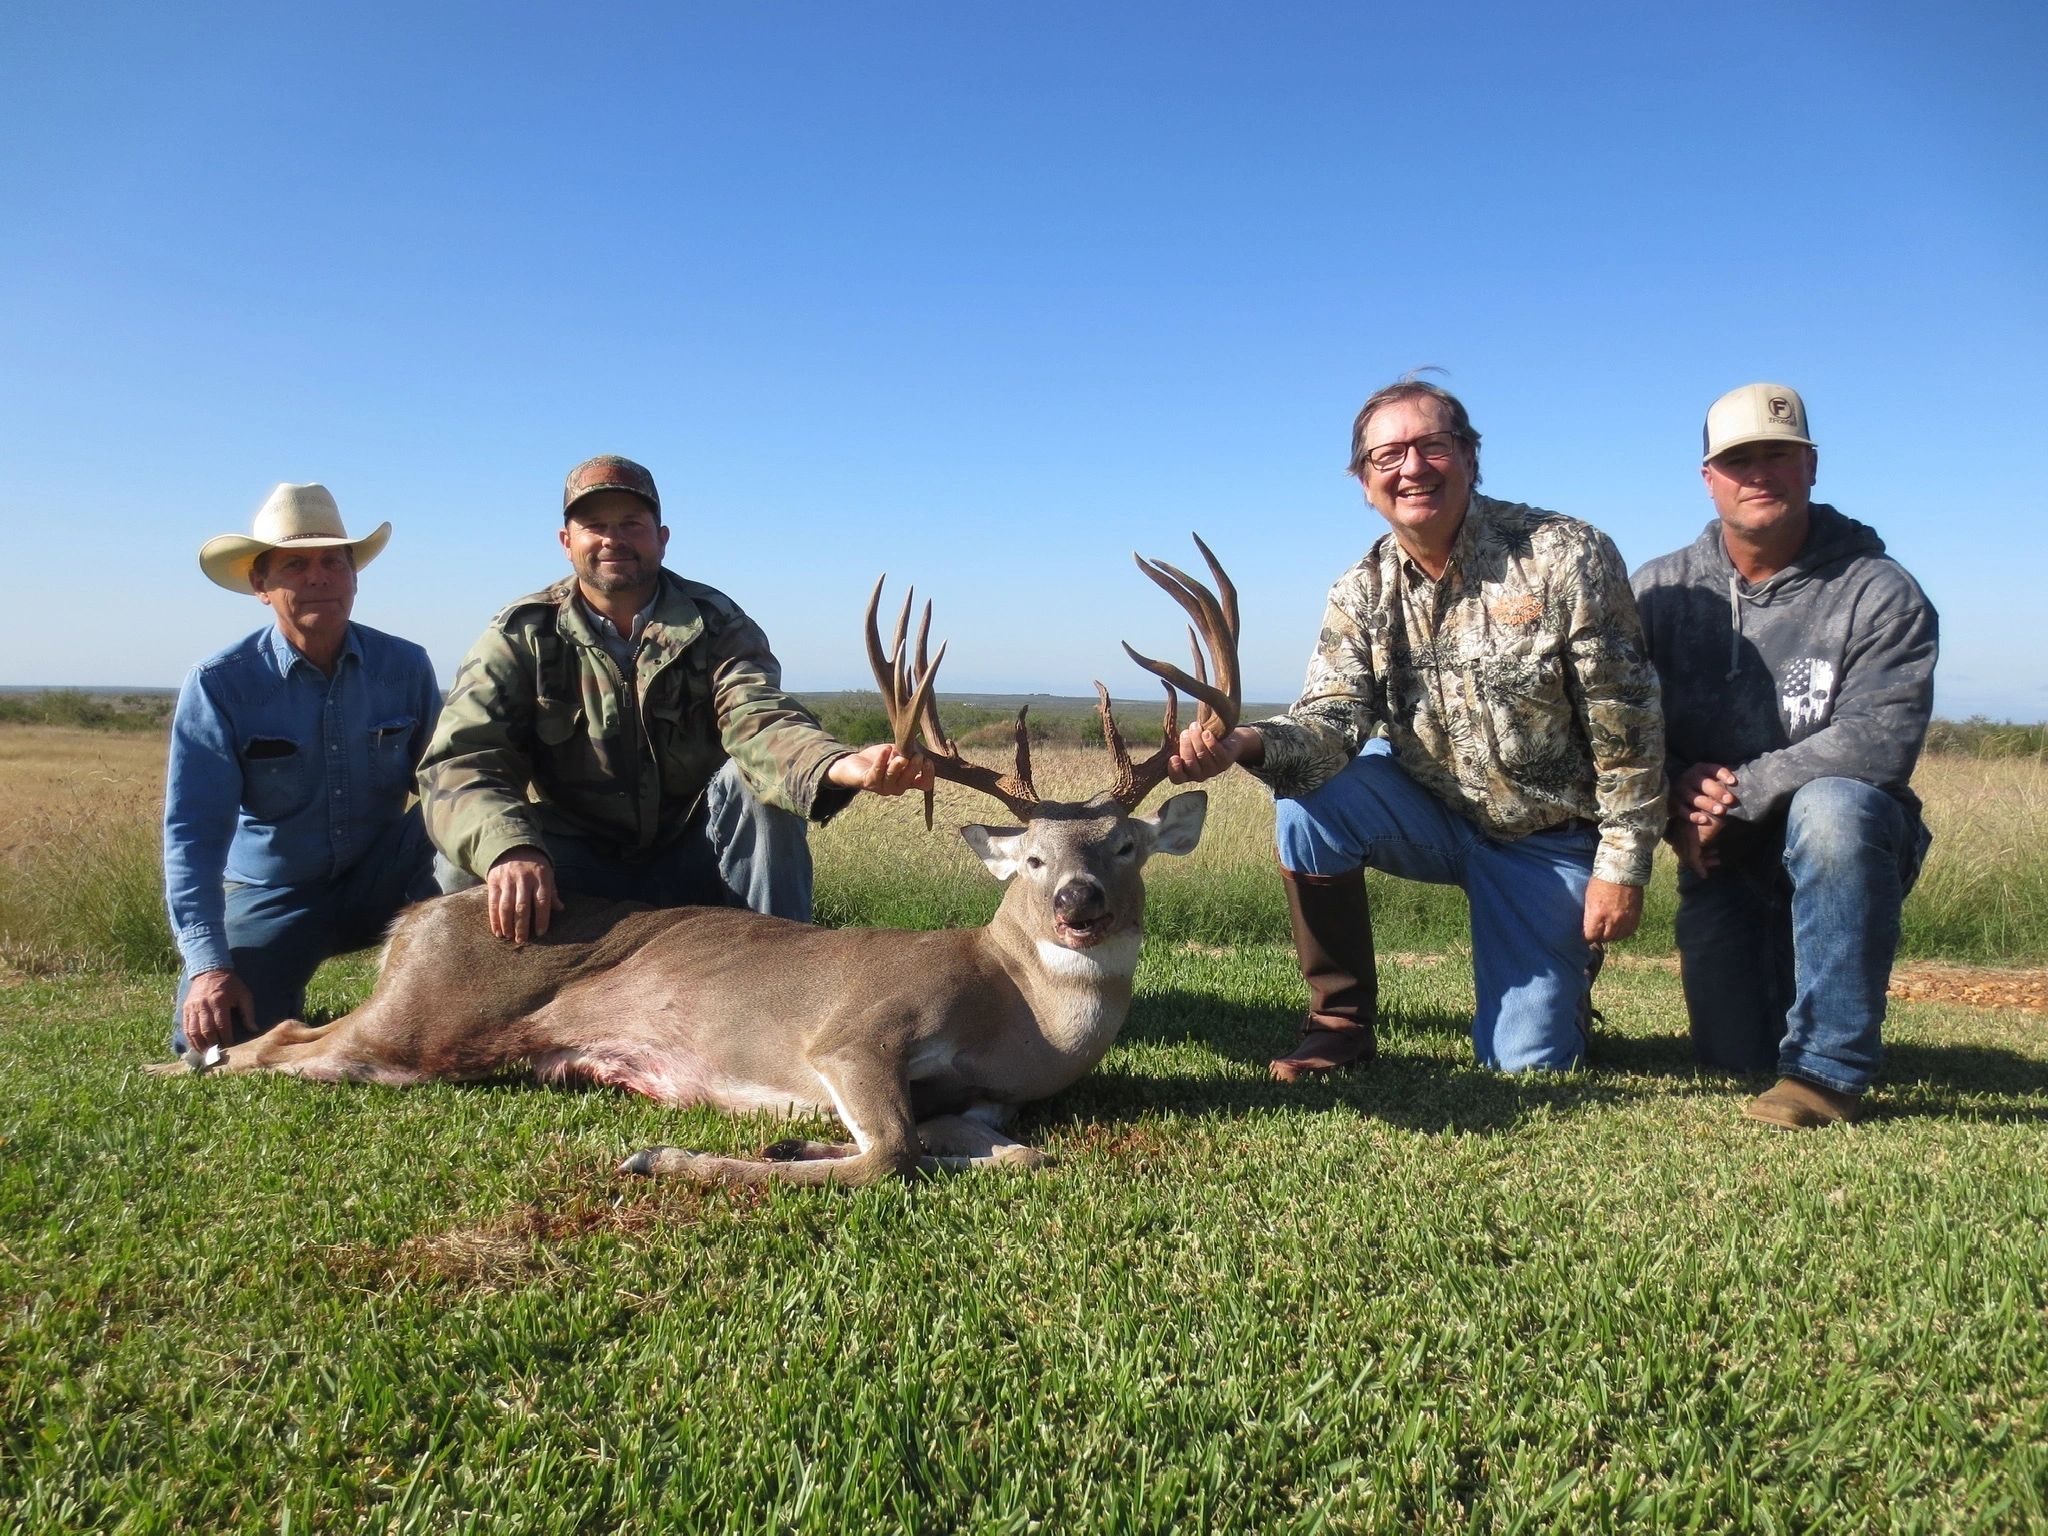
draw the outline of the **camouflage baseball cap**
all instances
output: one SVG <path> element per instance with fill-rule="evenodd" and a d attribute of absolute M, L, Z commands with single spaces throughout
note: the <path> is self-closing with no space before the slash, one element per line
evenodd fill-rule
<path fill-rule="evenodd" d="M 638 463 L 617 455 L 599 455 L 581 463 L 571 470 L 565 482 L 563 497 L 563 514 L 566 519 L 574 505 L 585 496 L 603 490 L 623 490 L 638 496 L 650 505 L 659 521 L 661 513 L 660 499 L 651 473 Z"/>

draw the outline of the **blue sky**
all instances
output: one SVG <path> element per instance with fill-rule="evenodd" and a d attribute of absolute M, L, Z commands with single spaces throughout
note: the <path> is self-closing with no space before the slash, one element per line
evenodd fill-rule
<path fill-rule="evenodd" d="M 1149 692 L 1115 642 L 1173 651 L 1177 615 L 1129 565 L 1129 550 L 1191 558 L 1188 529 L 1210 538 L 1243 588 L 1247 692 L 1291 698 L 1331 579 L 1385 529 L 1342 472 L 1350 417 L 1370 390 L 1416 365 L 1439 364 L 1483 431 L 1487 489 L 1592 520 L 1636 563 L 1691 539 L 1712 513 L 1696 474 L 1699 420 L 1714 395 L 1756 378 L 1801 388 L 1823 451 L 1819 494 L 1877 527 L 1943 612 L 1942 714 L 2048 719 L 2048 681 L 2033 634 L 2048 566 L 2037 465 L 2048 319 L 2048 13 L 2038 6 L 1386 7 L 1357 4 L 154 5 L 20 0 L 0 10 L 0 505 L 10 597 L 0 618 L 0 684 L 166 684 L 264 616 L 199 576 L 197 545 L 247 522 L 276 480 L 324 480 L 356 529 L 394 521 L 390 550 L 366 572 L 356 617 L 423 641 L 445 677 L 494 609 L 556 576 L 559 479 L 582 456 L 622 451 L 653 468 L 675 529 L 671 565 L 728 590 L 765 625 L 796 689 L 865 686 L 858 615 L 879 570 L 935 596 L 954 690 Z"/>

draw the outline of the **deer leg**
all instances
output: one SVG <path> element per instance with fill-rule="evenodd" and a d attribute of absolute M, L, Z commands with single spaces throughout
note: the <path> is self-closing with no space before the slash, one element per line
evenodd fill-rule
<path fill-rule="evenodd" d="M 853 1147 L 781 1161 L 732 1158 L 667 1147 L 650 1148 L 625 1159 L 619 1172 L 674 1177 L 705 1185 L 789 1183 L 803 1185 L 866 1185 L 894 1177 L 910 1177 L 920 1170 L 919 1144 L 906 1083 L 894 1064 L 880 1062 L 865 1052 L 849 1051 L 812 1062 L 854 1142 Z"/>
<path fill-rule="evenodd" d="M 971 1110 L 965 1114 L 937 1116 L 919 1123 L 917 1131 L 926 1155 L 920 1163 L 930 1171 L 956 1171 L 995 1166 L 1035 1168 L 1053 1164 L 1052 1156 L 1010 1137 Z"/>
<path fill-rule="evenodd" d="M 421 1073 L 388 1061 L 352 1058 L 344 1048 L 351 1023 L 367 1011 L 367 1007 L 318 1027 L 296 1020 L 285 1020 L 261 1035 L 228 1048 L 206 1072 L 276 1072 L 324 1081 L 349 1081 L 409 1084 L 423 1080 Z M 145 1064 L 144 1070 L 154 1075 L 184 1074 L 194 1069 L 181 1062 Z"/>

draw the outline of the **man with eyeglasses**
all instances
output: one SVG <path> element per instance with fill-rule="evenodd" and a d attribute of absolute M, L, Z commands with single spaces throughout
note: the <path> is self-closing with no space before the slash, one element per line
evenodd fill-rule
<path fill-rule="evenodd" d="M 1275 792 L 1278 851 L 1310 1007 L 1294 1050 L 1270 1063 L 1273 1077 L 1289 1082 L 1373 1059 L 1378 989 L 1364 869 L 1463 888 L 1469 897 L 1477 1005 L 1471 1033 L 1480 1063 L 1509 1071 L 1570 1068 L 1583 1060 L 1599 947 L 1634 932 L 1664 815 L 1663 724 L 1624 563 L 1605 535 L 1569 517 L 1479 495 L 1479 439 L 1461 402 L 1434 384 L 1408 377 L 1373 394 L 1354 420 L 1350 469 L 1391 529 L 1334 586 L 1301 697 L 1284 716 L 1240 727 L 1214 743 L 1195 727 L 1183 733 L 1172 777 L 1200 781 L 1239 763 Z"/>
<path fill-rule="evenodd" d="M 1931 840 L 1909 781 L 1929 723 L 1939 621 L 1923 593 L 1871 528 L 1811 499 L 1818 459 L 1801 396 L 1786 386 L 1757 382 L 1720 397 L 1705 418 L 1702 475 L 1717 515 L 1690 546 L 1645 564 L 1634 579 L 1667 717 L 1672 816 L 1667 833 L 1681 861 L 1677 933 L 1691 1032 L 1702 1065 L 1737 1072 L 1777 1072 L 1779 1081 L 1747 1105 L 1747 1116 L 1780 1129 L 1816 1128 L 1854 1118 L 1881 1062 L 1881 1028 L 1903 904 Z"/>

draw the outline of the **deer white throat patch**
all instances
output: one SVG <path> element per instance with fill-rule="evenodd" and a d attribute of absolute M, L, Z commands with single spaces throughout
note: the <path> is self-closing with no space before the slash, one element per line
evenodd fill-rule
<path fill-rule="evenodd" d="M 1127 978 L 1134 974 L 1143 937 L 1138 931 L 1128 931 L 1084 950 L 1074 950 L 1047 939 L 1037 940 L 1037 950 L 1043 964 L 1052 975 L 1084 981 L 1093 981 L 1108 977 Z"/>

